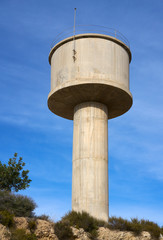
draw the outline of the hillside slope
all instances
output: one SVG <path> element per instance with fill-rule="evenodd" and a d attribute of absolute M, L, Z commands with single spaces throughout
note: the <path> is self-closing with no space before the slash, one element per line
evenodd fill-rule
<path fill-rule="evenodd" d="M 14 219 L 15 225 L 15 229 L 24 229 L 25 234 L 34 233 L 36 237 L 36 239 L 41 240 L 59 240 L 55 234 L 54 229 L 54 223 L 49 221 L 38 219 L 35 222 L 36 224 L 32 226 L 32 224 L 30 227 L 29 223 L 32 219 L 21 217 L 15 217 Z M 134 236 L 133 233 L 124 231 L 113 230 L 107 229 L 109 228 L 100 227 L 98 230 L 98 236 L 97 240 L 146 240 L 150 240 L 152 239 L 149 233 L 147 232 L 142 232 L 140 236 Z M 89 234 L 85 232 L 82 228 L 78 229 L 73 227 L 71 227 L 73 233 L 76 240 L 90 240 Z M 12 230 L 10 230 L 6 227 L 1 224 L 0 225 L 0 240 L 12 240 L 11 234 Z M 163 237 L 160 237 L 160 240 L 163 240 Z M 69 238 L 68 238 L 64 240 L 69 240 Z"/>

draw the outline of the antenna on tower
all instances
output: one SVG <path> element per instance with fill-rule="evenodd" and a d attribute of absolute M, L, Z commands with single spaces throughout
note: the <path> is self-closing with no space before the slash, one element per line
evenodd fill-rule
<path fill-rule="evenodd" d="M 73 36 L 73 59 L 75 63 L 76 57 L 75 54 L 76 56 L 75 43 L 75 31 L 76 17 L 76 8 L 74 8 L 74 23 Z"/>

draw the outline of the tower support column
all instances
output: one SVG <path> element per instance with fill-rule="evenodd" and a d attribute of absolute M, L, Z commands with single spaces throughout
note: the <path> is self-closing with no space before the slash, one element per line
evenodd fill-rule
<path fill-rule="evenodd" d="M 72 210 L 79 212 L 85 211 L 94 217 L 107 221 L 108 219 L 108 111 L 107 107 L 103 104 L 96 102 L 86 102 L 80 104 L 75 107 L 74 112 L 74 120 L 73 143 L 73 163 L 72 186 Z"/>

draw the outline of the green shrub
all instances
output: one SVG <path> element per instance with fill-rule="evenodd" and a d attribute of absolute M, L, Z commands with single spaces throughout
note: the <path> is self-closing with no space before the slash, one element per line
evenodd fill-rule
<path fill-rule="evenodd" d="M 72 211 L 65 215 L 61 220 L 61 221 L 55 224 L 55 229 L 57 237 L 62 240 L 66 239 L 67 234 L 71 231 L 69 239 L 73 239 L 71 233 L 72 235 L 72 232 L 70 226 L 72 226 L 78 228 L 83 228 L 85 232 L 88 232 L 91 239 L 96 239 L 97 237 L 97 229 L 100 227 L 107 227 L 110 229 L 115 230 L 126 231 L 130 231 L 135 235 L 140 235 L 142 231 L 146 231 L 150 233 L 152 238 L 158 240 L 161 233 L 163 236 L 163 227 L 159 227 L 156 223 L 146 220 L 138 220 L 137 218 L 133 218 L 129 221 L 120 217 L 119 218 L 115 217 L 110 217 L 108 223 L 104 221 L 96 219 L 85 212 L 79 213 Z"/>
<path fill-rule="evenodd" d="M 77 228 L 83 228 L 84 230 L 85 231 L 89 233 L 91 238 L 94 239 L 97 237 L 98 221 L 100 225 L 101 224 L 105 222 L 101 221 L 99 221 L 91 216 L 87 213 L 86 212 L 78 213 L 74 211 L 67 213 L 62 219 L 62 222 L 66 222 L 71 226 L 73 226 Z"/>
<path fill-rule="evenodd" d="M 32 233 L 33 231 L 34 233 L 35 228 L 36 230 L 37 224 L 35 219 L 30 219 L 28 222 L 28 227 Z"/>
<path fill-rule="evenodd" d="M 131 219 L 131 221 L 129 221 L 120 217 L 119 218 L 115 217 L 111 217 L 110 219 L 109 217 L 109 223 L 108 227 L 111 229 L 116 229 L 122 231 L 131 231 L 136 235 L 140 235 L 142 231 L 142 225 L 141 225 L 139 220 L 136 218 Z"/>
<path fill-rule="evenodd" d="M 161 232 L 161 228 L 155 223 L 148 220 L 141 220 L 140 222 L 142 226 L 143 231 L 148 231 L 151 235 L 152 239 L 159 239 Z"/>
<path fill-rule="evenodd" d="M 163 225 L 161 228 L 161 233 L 163 236 Z"/>
<path fill-rule="evenodd" d="M 108 227 L 108 222 L 104 222 L 106 221 L 96 219 L 97 226 L 100 227 Z"/>
<path fill-rule="evenodd" d="M 143 230 L 142 226 L 140 222 L 137 218 L 133 218 L 132 220 L 131 218 L 131 222 L 127 221 L 128 222 L 127 227 L 128 225 L 128 231 L 132 231 L 135 235 L 140 235 Z"/>
<path fill-rule="evenodd" d="M 7 227 L 12 227 L 14 225 L 14 221 L 13 217 L 14 217 L 12 214 L 5 210 L 4 211 L 0 211 L 0 223 L 6 226 Z"/>
<path fill-rule="evenodd" d="M 69 224 L 65 222 L 60 221 L 58 222 L 54 225 L 54 230 L 56 235 L 59 239 L 60 240 L 74 240 L 75 238 L 73 234 L 72 229 L 71 229 Z"/>
<path fill-rule="evenodd" d="M 34 234 L 26 234 L 25 230 L 23 229 L 17 229 L 13 231 L 12 232 L 11 239 L 9 240 L 37 240 L 36 235 Z"/>
<path fill-rule="evenodd" d="M 50 217 L 48 215 L 42 214 L 42 215 L 35 217 L 38 219 L 45 220 L 46 221 L 50 221 Z"/>
<path fill-rule="evenodd" d="M 118 217 L 112 217 L 110 218 L 109 219 L 109 223 L 108 227 L 111 229 L 115 230 L 117 229 L 121 231 L 124 231 L 128 229 L 129 228 L 128 221 L 125 219 L 120 218 L 122 217 L 116 218 Z"/>
<path fill-rule="evenodd" d="M 147 220 L 139 220 L 136 218 L 131 219 L 131 221 L 129 221 L 125 219 L 115 217 L 111 217 L 110 219 L 109 217 L 109 223 L 108 227 L 111 229 L 116 229 L 122 231 L 130 231 L 134 233 L 136 235 L 140 235 L 142 231 L 146 231 L 150 233 L 153 240 L 154 239 L 159 239 L 160 235 L 162 231 L 162 230 L 157 224 Z"/>
<path fill-rule="evenodd" d="M 32 217 L 34 216 L 34 212 L 33 212 L 36 207 L 36 205 L 34 201 L 30 198 L 29 197 L 17 194 L 14 194 L 10 192 L 4 191 L 0 191 L 0 211 L 6 210 L 10 212 L 16 216 L 19 217 Z"/>

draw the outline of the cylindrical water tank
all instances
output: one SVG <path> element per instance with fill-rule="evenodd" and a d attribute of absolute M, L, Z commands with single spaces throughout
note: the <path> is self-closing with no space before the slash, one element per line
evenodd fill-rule
<path fill-rule="evenodd" d="M 74 107 L 79 104 L 84 102 L 93 101 L 105 104 L 108 108 L 108 119 L 116 117 L 124 113 L 129 110 L 132 104 L 132 96 L 129 89 L 129 64 L 131 60 L 131 53 L 129 47 L 119 40 L 108 35 L 96 34 L 90 33 L 92 34 L 81 34 L 75 36 L 75 43 L 73 36 L 65 39 L 54 46 L 51 50 L 49 57 L 49 61 L 51 65 L 51 91 L 48 97 L 48 105 L 50 110 L 60 116 L 69 119 L 73 119 Z M 75 46 L 75 56 L 74 53 L 74 44 Z"/>

